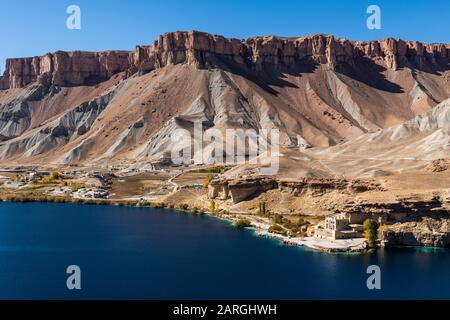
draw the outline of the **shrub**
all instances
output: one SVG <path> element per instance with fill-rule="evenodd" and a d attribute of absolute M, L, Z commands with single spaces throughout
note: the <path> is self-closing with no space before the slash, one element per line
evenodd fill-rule
<path fill-rule="evenodd" d="M 198 207 L 193 207 L 195 208 L 192 208 L 191 212 L 195 214 L 196 214 L 200 211 Z"/>
<path fill-rule="evenodd" d="M 299 218 L 297 224 L 297 225 L 301 227 L 301 226 L 305 226 L 310 225 L 310 222 L 302 218 Z"/>
<path fill-rule="evenodd" d="M 61 178 L 62 177 L 60 173 L 55 171 L 56 172 L 52 172 L 50 176 L 52 180 L 57 180 Z"/>
<path fill-rule="evenodd" d="M 274 224 L 268 230 L 269 233 L 271 233 L 283 235 L 287 235 L 287 231 L 282 227 L 280 225 Z"/>
<path fill-rule="evenodd" d="M 241 229 L 251 227 L 251 224 L 250 220 L 243 218 L 238 220 L 234 223 L 234 226 L 239 229 Z"/>
<path fill-rule="evenodd" d="M 137 205 L 141 207 L 151 207 L 152 205 L 152 203 L 148 201 L 142 201 L 137 204 Z"/>
<path fill-rule="evenodd" d="M 181 210 L 185 211 L 189 209 L 189 205 L 185 203 L 181 203 L 183 204 L 180 204 L 178 208 Z"/>
<path fill-rule="evenodd" d="M 81 189 L 86 187 L 86 185 L 81 183 L 71 182 L 73 183 L 67 183 L 66 181 L 66 185 L 68 184 L 72 190 L 72 191 L 76 191 L 75 192 Z"/>
<path fill-rule="evenodd" d="M 216 166 L 210 165 L 212 166 L 208 166 L 208 172 L 215 173 L 224 173 L 225 171 L 225 167 L 221 166 Z"/>
<path fill-rule="evenodd" d="M 216 208 L 216 204 L 214 200 L 211 200 L 209 206 L 210 211 L 213 212 L 214 212 Z"/>
<path fill-rule="evenodd" d="M 294 225 L 290 219 L 282 218 L 281 223 L 281 225 L 288 229 L 291 229 Z"/>
<path fill-rule="evenodd" d="M 276 224 L 282 224 L 283 222 L 283 217 L 280 215 L 279 214 L 275 214 L 273 218 L 273 222 Z"/>
<path fill-rule="evenodd" d="M 63 178 L 59 172 L 52 172 L 51 174 L 42 178 L 41 182 L 44 184 L 52 184 L 61 179 Z"/>
<path fill-rule="evenodd" d="M 212 174 L 208 174 L 205 178 L 203 183 L 203 187 L 206 188 L 208 188 L 209 185 L 214 178 L 214 175 Z"/>

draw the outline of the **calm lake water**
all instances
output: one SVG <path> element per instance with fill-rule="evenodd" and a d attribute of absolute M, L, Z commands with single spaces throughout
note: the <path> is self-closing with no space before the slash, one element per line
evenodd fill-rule
<path fill-rule="evenodd" d="M 0 299 L 335 299 L 405 299 L 450 299 L 450 251 L 441 249 L 405 249 L 385 250 L 373 255 L 333 255 L 316 252 L 303 248 L 284 246 L 274 240 L 258 238 L 250 231 L 238 231 L 228 224 L 211 217 L 191 215 L 170 210 L 105 206 L 87 206 L 71 204 L 11 203 L 0 203 Z M 66 286 L 66 267 L 77 264 L 81 268 L 82 291 L 69 291 Z M 366 268 L 374 264 L 380 265 L 382 290 L 369 291 L 366 286 Z"/>

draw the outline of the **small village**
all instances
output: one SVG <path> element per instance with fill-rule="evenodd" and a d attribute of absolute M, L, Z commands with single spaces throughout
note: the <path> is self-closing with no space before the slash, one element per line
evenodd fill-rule
<path fill-rule="evenodd" d="M 132 201 L 138 205 L 147 203 L 151 200 L 164 198 L 175 192 L 196 192 L 205 193 L 205 202 L 211 202 L 211 187 L 205 189 L 201 180 L 212 175 L 204 173 L 192 180 L 183 181 L 182 175 L 190 175 L 179 168 L 171 173 L 163 170 L 152 171 L 156 180 L 160 175 L 167 177 L 167 181 L 163 182 L 158 188 L 149 192 L 147 196 L 126 196 L 126 194 L 116 194 L 114 185 L 120 184 L 137 175 L 136 171 L 124 173 L 123 169 L 113 168 L 101 171 L 77 169 L 69 169 L 57 171 L 28 168 L 15 168 L 0 172 L 0 188 L 3 193 L 41 195 L 57 199 L 73 199 L 69 201 L 106 201 L 112 203 L 123 200 Z M 258 235 L 279 239 L 289 245 L 305 245 L 319 250 L 333 252 L 360 251 L 364 246 L 363 225 L 364 217 L 359 217 L 355 214 L 340 214 L 328 217 L 321 223 L 311 224 L 305 220 L 304 224 L 300 228 L 302 236 L 300 237 L 289 230 L 272 222 L 277 215 L 270 218 L 252 214 L 230 214 L 226 211 L 213 208 L 211 214 L 236 222 L 241 218 L 249 219 L 251 227 L 255 229 Z M 232 193 L 226 192 L 221 198 L 230 198 Z M 198 207 L 193 211 L 201 211 Z M 288 221 L 280 216 L 281 220 Z M 297 230 L 295 226 L 292 230 Z"/>
<path fill-rule="evenodd" d="M 88 172 L 72 170 L 57 172 L 20 168 L 7 170 L 0 171 L 0 187 L 13 192 L 28 192 L 37 191 L 42 194 L 55 197 L 68 197 L 76 199 L 107 199 L 111 196 L 107 189 L 112 184 L 113 174 L 105 174 L 95 171 Z"/>
<path fill-rule="evenodd" d="M 413 210 L 419 212 L 432 212 L 445 214 L 450 198 L 439 198 L 433 197 L 428 200 L 409 198 L 398 198 L 391 203 L 381 204 L 376 202 L 352 201 L 352 195 L 371 191 L 384 192 L 378 183 L 368 182 L 326 179 L 275 179 L 268 177 L 244 178 L 237 181 L 224 179 L 224 172 L 229 169 L 222 166 L 191 166 L 170 168 L 152 165 L 144 168 L 117 167 L 103 168 L 90 168 L 74 167 L 45 169 L 29 167 L 22 167 L 3 169 L 0 173 L 0 198 L 7 201 L 23 202 L 28 201 L 66 202 L 170 208 L 197 214 L 207 214 L 231 221 L 238 227 L 254 229 L 259 236 L 275 238 L 288 245 L 304 246 L 327 252 L 359 252 L 367 250 L 367 232 L 365 222 L 369 220 L 384 230 L 393 225 L 397 225 L 396 230 L 404 226 L 410 228 L 415 218 L 406 216 L 406 212 Z M 288 211 L 282 205 L 278 212 L 276 197 L 283 197 L 295 202 L 297 198 L 319 203 L 327 196 L 345 194 L 349 201 L 320 214 L 305 213 L 300 209 Z M 420 238 L 424 245 L 441 245 L 446 233 L 435 232 L 433 237 L 424 236 Z M 395 233 L 391 232 L 389 238 L 383 233 L 383 239 L 377 246 L 396 242 Z M 427 220 L 420 224 L 420 228 L 425 228 L 435 222 Z"/>

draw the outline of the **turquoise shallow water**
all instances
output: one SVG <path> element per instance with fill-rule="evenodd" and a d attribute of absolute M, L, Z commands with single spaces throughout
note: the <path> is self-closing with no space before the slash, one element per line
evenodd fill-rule
<path fill-rule="evenodd" d="M 330 255 L 301 248 L 284 246 L 273 240 L 256 237 L 252 232 L 235 230 L 231 225 L 207 216 L 197 216 L 164 209 L 134 208 L 107 206 L 87 206 L 71 204 L 20 203 L 0 203 L 0 299 L 296 299 L 450 299 L 450 251 L 443 249 L 420 249 L 406 248 L 381 251 L 373 255 Z M 70 265 L 79 265 L 81 269 L 82 291 L 69 291 L 66 287 L 66 268 Z M 373 263 L 381 267 L 381 290 L 369 291 L 366 285 L 366 268 Z"/>

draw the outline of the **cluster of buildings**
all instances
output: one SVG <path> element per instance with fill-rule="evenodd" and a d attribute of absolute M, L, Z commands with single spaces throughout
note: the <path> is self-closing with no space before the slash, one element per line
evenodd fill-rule
<path fill-rule="evenodd" d="M 315 237 L 323 239 L 332 240 L 363 238 L 364 228 L 363 224 L 365 220 L 369 218 L 373 218 L 377 219 L 381 223 L 386 222 L 386 217 L 382 215 L 378 215 L 375 217 L 369 216 L 364 213 L 339 213 L 339 214 L 326 218 L 323 226 L 321 225 L 316 226 L 315 231 Z"/>
<path fill-rule="evenodd" d="M 43 171 L 19 169 L 13 169 L 11 170 L 0 170 L 0 173 L 8 174 L 5 176 L 0 176 L 0 184 L 3 188 L 10 189 L 18 189 L 34 181 L 39 180 L 46 176 L 50 174 L 49 172 Z"/>
<path fill-rule="evenodd" d="M 108 199 L 110 195 L 110 193 L 106 190 L 99 188 L 82 188 L 72 193 L 72 197 L 78 199 Z"/>

